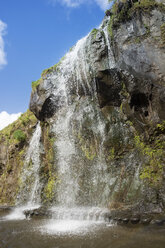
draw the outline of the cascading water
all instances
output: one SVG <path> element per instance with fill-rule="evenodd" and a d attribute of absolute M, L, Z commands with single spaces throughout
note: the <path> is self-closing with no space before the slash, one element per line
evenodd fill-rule
<path fill-rule="evenodd" d="M 110 38 L 108 32 L 108 25 L 107 25 L 104 27 L 102 27 L 104 24 L 101 24 L 100 28 L 102 28 L 103 31 L 105 36 L 106 44 L 108 48 L 108 55 L 109 61 L 108 59 L 109 65 L 109 69 L 112 68 L 116 67 L 115 66 L 115 63 L 113 54 L 112 49 L 110 45 Z M 103 23 L 106 21 L 106 22 L 109 22 L 110 21 L 110 17 L 106 17 L 106 20 L 105 19 Z"/>
<path fill-rule="evenodd" d="M 40 146 L 41 130 L 40 123 L 38 123 L 35 131 L 30 142 L 28 151 L 25 158 L 25 162 L 21 179 L 22 183 L 22 187 L 20 189 L 20 193 L 18 197 L 18 205 L 26 204 L 27 206 L 31 207 L 35 207 L 35 206 L 40 204 L 41 199 L 40 198 L 40 190 L 41 186 L 39 182 L 39 178 L 40 158 Z"/>
<path fill-rule="evenodd" d="M 40 192 L 41 186 L 39 180 L 40 157 L 40 146 L 41 130 L 40 123 L 38 123 L 36 128 L 34 132 L 27 151 L 21 177 L 21 185 L 18 196 L 16 209 L 13 210 L 11 214 L 10 214 L 5 218 L 10 219 L 24 219 L 25 217 L 23 213 L 25 209 L 31 209 L 38 208 L 40 205 Z"/>
<path fill-rule="evenodd" d="M 56 186 L 56 203 L 52 210 L 54 212 L 53 217 L 56 221 L 52 220 L 46 227 L 48 229 L 62 231 L 67 231 L 68 221 L 72 221 L 72 229 L 76 225 L 79 229 L 80 221 L 84 226 L 84 221 L 89 224 L 98 221 L 105 221 L 107 213 L 109 210 L 105 208 L 109 194 L 109 190 L 108 187 L 110 179 L 107 173 L 107 166 L 104 157 L 103 145 L 105 140 L 105 121 L 103 121 L 102 115 L 100 109 L 91 101 L 97 101 L 97 96 L 93 89 L 96 83 L 93 77 L 94 73 L 90 68 L 90 62 L 87 56 L 86 45 L 90 40 L 89 36 L 87 36 L 79 41 L 73 49 L 65 57 L 59 66 L 59 73 L 53 74 L 54 90 L 52 93 L 54 97 L 58 96 L 60 109 L 57 113 L 54 123 L 52 125 L 52 130 L 56 139 L 55 144 L 57 164 L 57 173 L 59 182 Z M 85 144 L 80 144 L 82 148 L 82 152 L 87 153 L 87 140 L 83 141 L 80 133 L 83 132 L 84 124 L 84 119 L 89 119 L 92 123 L 89 128 L 92 135 L 95 148 L 93 152 L 91 146 L 89 146 L 89 160 L 95 160 L 89 165 L 82 159 L 77 147 L 77 142 Z M 85 101 L 83 99 L 80 95 L 84 95 Z M 70 223 L 68 227 L 70 231 Z M 77 220 L 79 224 L 77 225 Z"/>
<path fill-rule="evenodd" d="M 76 154 L 74 142 L 70 136 L 71 136 L 70 124 L 70 120 L 73 113 L 72 112 L 72 108 L 70 108 L 66 111 L 62 112 L 58 117 L 56 122 L 54 124 L 54 132 L 56 133 L 57 139 L 55 144 L 56 146 L 57 151 L 58 167 L 58 175 L 60 182 L 58 185 L 57 196 L 57 201 L 59 205 L 68 207 L 73 206 L 76 204 L 76 192 L 78 191 L 78 187 L 77 176 L 74 171 L 73 164 L 72 162 Z"/>
<path fill-rule="evenodd" d="M 98 60 L 89 53 L 88 49 L 93 41 L 90 34 L 80 40 L 64 58 L 58 66 L 56 73 L 47 76 L 47 82 L 51 82 L 52 87 L 51 92 L 51 98 L 55 99 L 57 112 L 50 122 L 52 134 L 54 133 L 55 140 L 54 147 L 56 155 L 55 162 L 56 170 L 58 181 L 55 186 L 56 195 L 55 193 L 54 205 L 51 210 L 54 214 L 52 220 L 46 228 L 52 227 L 56 229 L 60 224 L 61 232 L 66 225 L 65 221 L 72 221 L 72 228 L 75 224 L 78 228 L 81 226 L 80 221 L 85 226 L 95 222 L 99 223 L 105 220 L 109 210 L 107 209 L 110 192 L 109 187 L 111 180 L 104 155 L 104 143 L 106 139 L 106 123 L 99 106 L 96 90 L 96 76 L 95 69 L 98 69 Z M 38 124 L 31 141 L 27 153 L 21 179 L 23 183 L 18 196 L 18 205 L 26 207 L 21 207 L 21 211 L 35 207 L 41 202 L 40 196 L 42 187 L 39 176 L 40 158 L 40 143 L 41 131 L 40 124 Z M 98 32 L 98 39 L 105 43 L 109 42 L 105 37 L 106 30 L 100 29 Z M 109 66 L 108 59 L 103 66 L 106 70 Z M 93 53 L 97 52 L 96 47 Z"/>

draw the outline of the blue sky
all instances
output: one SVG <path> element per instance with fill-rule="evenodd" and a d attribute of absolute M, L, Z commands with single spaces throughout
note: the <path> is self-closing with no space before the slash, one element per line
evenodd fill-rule
<path fill-rule="evenodd" d="M 0 0 L 0 95 L 0 112 L 5 111 L 10 114 L 13 113 L 24 112 L 27 110 L 29 102 L 31 90 L 31 82 L 40 78 L 42 70 L 56 64 L 59 60 L 76 42 L 78 40 L 87 34 L 92 29 L 100 24 L 104 16 L 104 10 L 108 7 L 107 0 Z"/>

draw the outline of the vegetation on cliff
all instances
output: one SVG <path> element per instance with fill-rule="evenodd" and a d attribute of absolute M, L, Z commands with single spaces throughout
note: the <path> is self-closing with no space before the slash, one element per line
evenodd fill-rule
<path fill-rule="evenodd" d="M 43 178 L 44 182 L 42 197 L 42 202 L 45 204 L 49 204 L 54 200 L 55 194 L 56 184 L 58 183 L 57 172 L 56 174 L 55 158 L 54 143 L 55 139 L 51 133 L 50 130 L 48 123 L 46 123 L 42 122 L 41 127 L 42 125 L 42 141 L 44 148 L 44 152 L 41 159 L 42 159 L 42 164 L 40 172 L 40 174 Z"/>
<path fill-rule="evenodd" d="M 37 119 L 31 111 L 27 110 L 28 111 L 23 114 L 14 122 L 2 130 L 0 132 L 0 152 L 1 150 L 0 157 L 0 204 L 7 204 L 11 205 L 15 203 L 16 197 L 19 189 L 20 179 L 20 175 L 23 164 L 25 157 L 25 153 L 35 126 L 37 122 Z"/>
<path fill-rule="evenodd" d="M 150 14 L 152 9 L 156 8 L 160 10 L 161 11 L 165 12 L 165 6 L 163 3 L 159 3 L 155 0 L 121 0 L 119 1 L 115 0 L 111 10 L 110 9 L 110 13 L 108 12 L 106 13 L 111 15 L 110 21 L 109 22 L 108 29 L 111 39 L 113 39 L 113 29 L 120 25 L 120 23 L 128 21 L 135 17 L 135 16 L 143 13 L 147 13 Z M 111 2 L 111 0 L 108 1 Z M 163 25 L 162 28 L 163 30 Z"/>
<path fill-rule="evenodd" d="M 31 85 L 32 89 L 32 91 L 35 91 L 40 84 L 42 83 L 44 78 L 49 74 L 53 72 L 58 71 L 60 65 L 64 58 L 63 56 L 58 63 L 48 68 L 43 70 L 41 74 L 41 78 L 35 81 L 32 81 Z"/>

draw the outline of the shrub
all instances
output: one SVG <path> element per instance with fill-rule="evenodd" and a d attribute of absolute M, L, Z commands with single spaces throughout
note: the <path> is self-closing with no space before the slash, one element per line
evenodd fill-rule
<path fill-rule="evenodd" d="M 16 130 L 13 134 L 13 138 L 20 142 L 22 142 L 26 140 L 26 134 L 21 130 L 20 129 Z"/>

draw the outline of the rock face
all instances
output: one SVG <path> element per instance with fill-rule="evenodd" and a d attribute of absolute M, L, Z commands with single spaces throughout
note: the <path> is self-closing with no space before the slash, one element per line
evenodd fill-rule
<path fill-rule="evenodd" d="M 30 109 L 41 122 L 42 132 L 41 144 L 42 150 L 40 155 L 41 163 L 39 175 L 42 188 L 40 197 L 42 205 L 56 205 L 75 206 L 79 205 L 108 207 L 116 210 L 140 213 L 146 212 L 151 213 L 163 213 L 165 208 L 165 173 L 164 169 L 165 161 L 165 41 L 165 9 L 163 4 L 152 1 L 141 0 L 140 4 L 134 1 L 133 5 L 127 2 L 121 6 L 117 5 L 104 19 L 99 29 L 95 29 L 75 45 L 58 64 L 44 71 L 41 78 L 33 89 L 30 102 Z M 2 176 L 5 158 L 3 154 L 0 164 L 0 173 Z M 5 155 L 6 151 L 3 143 L 0 148 Z"/>
<path fill-rule="evenodd" d="M 22 167 L 25 159 L 26 150 L 30 139 L 34 130 L 37 120 L 33 114 L 28 110 L 26 113 L 22 114 L 18 120 L 11 124 L 0 132 L 0 204 L 3 205 L 9 204 L 7 205 L 15 204 L 15 200 L 16 200 L 21 181 L 20 179 Z M 14 135 L 17 134 L 17 136 Z"/>

